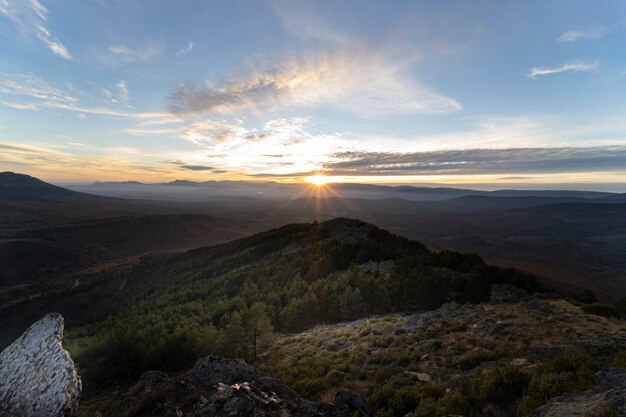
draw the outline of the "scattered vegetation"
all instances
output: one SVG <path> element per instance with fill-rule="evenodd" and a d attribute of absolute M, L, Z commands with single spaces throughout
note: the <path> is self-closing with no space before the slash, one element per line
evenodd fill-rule
<path fill-rule="evenodd" d="M 399 237 L 359 221 L 338 219 L 323 223 L 291 225 L 225 244 L 143 262 L 116 280 L 123 282 L 121 290 L 89 307 L 84 324 L 68 328 L 66 336 L 68 345 L 88 385 L 105 385 L 116 381 L 132 379 L 147 369 L 178 370 L 191 366 L 197 358 L 211 354 L 240 357 L 252 360 L 267 346 L 274 329 L 280 332 L 297 332 L 317 324 L 351 320 L 387 312 L 405 312 L 434 309 L 449 301 L 479 303 L 489 298 L 492 282 L 511 282 L 526 288 L 541 289 L 534 277 L 511 269 L 505 270 L 489 266 L 477 255 L 452 252 L 431 253 L 422 244 Z M 393 343 L 393 337 L 379 342 L 383 346 Z M 304 390 L 314 391 L 314 384 Z"/>
<path fill-rule="evenodd" d="M 610 305 L 600 304 L 595 303 L 593 304 L 588 304 L 581 306 L 582 310 L 586 313 L 591 314 L 608 317 L 615 316 L 618 314 L 618 310 L 614 307 Z"/>

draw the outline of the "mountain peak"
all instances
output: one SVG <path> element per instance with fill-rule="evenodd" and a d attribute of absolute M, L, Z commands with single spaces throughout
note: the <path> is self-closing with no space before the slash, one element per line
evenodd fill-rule
<path fill-rule="evenodd" d="M 44 182 L 37 178 L 24 174 L 17 173 L 9 171 L 0 172 L 0 185 L 12 185 L 41 184 L 45 184 Z"/>
<path fill-rule="evenodd" d="M 0 201 L 19 200 L 39 201 L 49 199 L 77 200 L 94 199 L 102 199 L 100 197 L 95 196 L 73 191 L 68 189 L 50 184 L 39 179 L 28 175 L 11 172 L 2 172 L 0 175 Z"/>

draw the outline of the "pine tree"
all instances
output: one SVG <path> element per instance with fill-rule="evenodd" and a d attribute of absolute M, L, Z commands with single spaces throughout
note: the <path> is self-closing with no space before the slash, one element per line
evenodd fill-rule
<path fill-rule="evenodd" d="M 268 347 L 273 341 L 274 336 L 272 324 L 267 312 L 267 306 L 261 302 L 257 302 L 250 308 L 247 326 L 252 349 L 252 359 L 256 360 L 259 351 Z"/>
<path fill-rule="evenodd" d="M 352 287 L 348 286 L 345 291 L 342 295 L 340 299 L 340 312 L 342 320 L 352 320 L 361 317 L 364 313 L 365 309 L 365 305 L 360 291 L 358 288 L 354 289 Z"/>
<path fill-rule="evenodd" d="M 247 354 L 246 332 L 239 312 L 233 312 L 230 322 L 226 328 L 226 338 L 225 351 L 235 357 L 245 358 Z"/>

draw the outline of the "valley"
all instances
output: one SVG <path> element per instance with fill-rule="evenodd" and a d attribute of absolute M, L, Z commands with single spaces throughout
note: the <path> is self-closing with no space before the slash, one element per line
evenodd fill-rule
<path fill-rule="evenodd" d="M 84 384 L 79 415 L 169 416 L 173 408 L 192 413 L 210 406 L 212 400 L 181 403 L 167 387 L 160 400 L 133 393 L 133 386 L 149 370 L 159 370 L 175 377 L 192 368 L 198 359 L 212 355 L 244 359 L 295 390 L 298 396 L 280 401 L 316 401 L 323 409 L 344 388 L 367 400 L 373 416 L 458 414 L 462 415 L 525 416 L 564 393 L 580 395 L 604 385 L 592 375 L 602 368 L 621 365 L 626 336 L 624 315 L 622 229 L 626 229 L 622 195 L 473 196 L 424 201 L 331 197 L 309 189 L 307 196 L 284 201 L 262 198 L 241 206 L 241 195 L 203 203 L 139 200 L 69 194 L 100 209 L 72 221 L 60 221 L 73 212 L 60 209 L 62 216 L 33 218 L 27 228 L 16 223 L 0 231 L 3 313 L 0 319 L 0 348 L 8 345 L 30 325 L 51 310 L 65 316 L 65 342 Z M 56 200 L 59 191 L 38 183 L 37 192 L 28 196 L 7 193 L 11 205 Z M 568 378 L 545 392 L 536 390 L 556 378 Z M 192 387 L 186 395 L 203 396 Z M 130 207 L 138 212 L 116 215 Z M 8 210 L 4 221 L 12 221 Z"/>

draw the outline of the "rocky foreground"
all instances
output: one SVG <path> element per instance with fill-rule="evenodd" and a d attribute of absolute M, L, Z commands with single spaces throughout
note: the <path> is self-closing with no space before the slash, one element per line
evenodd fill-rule
<path fill-rule="evenodd" d="M 260 370 L 241 360 L 209 356 L 198 360 L 192 370 L 173 376 L 157 371 L 148 371 L 130 388 L 122 387 L 87 400 L 78 408 L 82 385 L 73 363 L 61 344 L 63 336 L 63 317 L 50 313 L 34 324 L 0 355 L 0 416 L 53 417 L 197 417 L 222 416 L 263 417 L 267 416 L 344 417 L 379 415 L 441 416 L 441 411 L 460 401 L 467 389 L 478 389 L 472 400 L 489 401 L 475 409 L 489 410 L 489 414 L 457 412 L 453 415 L 525 416 L 536 417 L 626 417 L 626 370 L 611 366 L 610 357 L 626 347 L 626 323 L 622 320 L 585 314 L 578 306 L 561 299 L 537 296 L 509 287 L 495 287 L 491 302 L 478 305 L 447 304 L 436 310 L 417 314 L 380 316 L 353 322 L 319 326 L 302 333 L 280 337 L 259 361 Z M 581 368 L 558 374 L 548 372 L 554 354 L 567 353 L 582 363 Z M 578 378 L 578 383 L 546 397 L 532 397 L 533 390 L 556 390 L 552 377 L 568 387 L 568 378 Z M 418 405 L 403 409 L 401 396 L 413 392 L 423 396 Z M 523 380 L 523 389 L 513 390 L 510 376 Z M 503 392 L 500 383 L 510 385 Z"/>
<path fill-rule="evenodd" d="M 193 368 L 182 376 L 171 378 L 165 373 L 157 371 L 149 371 L 142 376 L 137 384 L 133 386 L 113 408 L 106 411 L 103 415 L 110 416 L 131 415 L 135 416 L 190 417 L 224 417 L 228 416 L 259 417 L 269 416 L 336 417 L 368 416 L 367 403 L 363 397 L 349 390 L 341 390 L 337 392 L 332 403 L 313 402 L 302 398 L 285 384 L 262 373 L 242 360 L 210 356 L 199 360 Z"/>
<path fill-rule="evenodd" d="M 52 313 L 47 315 L 27 329 L 24 334 L 0 354 L 0 416 L 31 417 L 70 417 L 76 414 L 81 391 L 81 381 L 68 354 L 62 347 L 64 322 L 62 315 Z"/>
<path fill-rule="evenodd" d="M 302 398 L 283 383 L 262 373 L 242 360 L 210 356 L 199 360 L 191 370 L 182 376 L 173 379 L 161 371 L 150 371 L 144 374 L 136 385 L 105 409 L 93 412 L 97 416 L 118 416 L 209 417 L 231 416 L 254 417 L 273 416 L 336 417 L 368 416 L 367 403 L 363 397 L 349 390 L 339 390 L 332 403 L 313 402 Z M 0 416 L 23 417 L 72 417 L 77 415 L 81 388 L 81 382 L 67 351 L 62 348 L 63 330 L 63 316 L 52 312 L 34 324 L 17 340 L 0 354 Z"/>

